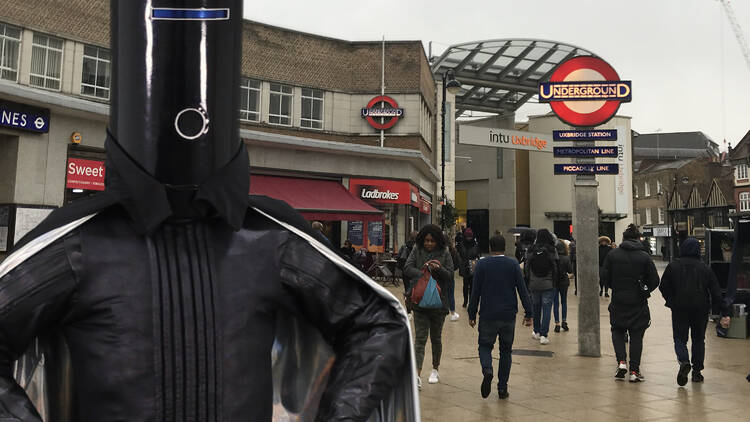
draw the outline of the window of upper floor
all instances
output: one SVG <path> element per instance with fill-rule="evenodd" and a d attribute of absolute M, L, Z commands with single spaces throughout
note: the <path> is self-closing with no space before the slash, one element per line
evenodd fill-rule
<path fill-rule="evenodd" d="M 746 164 L 740 164 L 735 167 L 735 180 L 738 181 L 743 180 L 747 180 L 748 178 L 748 165 Z"/>
<path fill-rule="evenodd" d="M 34 86 L 57 91 L 61 89 L 63 50 L 64 43 L 62 39 L 38 33 L 34 33 L 32 43 L 32 51 L 30 75 L 30 84 Z"/>
<path fill-rule="evenodd" d="M 648 181 L 645 181 L 644 184 L 644 195 L 645 197 L 649 197 L 651 195 L 650 192 L 650 186 Z"/>
<path fill-rule="evenodd" d="M 19 61 L 21 48 L 20 49 L 22 28 L 15 27 L 0 22 L 0 79 L 9 80 L 15 82 L 18 80 Z"/>
<path fill-rule="evenodd" d="M 277 125 L 291 126 L 292 122 L 293 87 L 276 83 L 271 83 L 270 86 L 269 111 L 269 123 Z"/>
<path fill-rule="evenodd" d="M 300 123 L 301 127 L 316 129 L 323 129 L 324 117 L 324 92 L 321 90 L 306 88 L 302 88 L 301 103 L 301 118 Z"/>
<path fill-rule="evenodd" d="M 241 78 L 240 87 L 240 119 L 245 121 L 256 122 L 260 121 L 260 109 L 261 87 L 261 82 L 259 81 L 247 78 Z"/>
<path fill-rule="evenodd" d="M 657 187 L 657 194 L 659 194 L 663 193 L 663 188 L 662 184 L 660 180 L 658 180 L 656 181 Z"/>
<path fill-rule="evenodd" d="M 111 65 L 111 58 L 110 53 L 107 49 L 86 45 L 84 48 L 81 85 L 81 94 L 108 100 L 110 95 Z"/>
<path fill-rule="evenodd" d="M 746 192 L 741 192 L 739 195 L 739 210 L 742 212 L 746 211 L 750 211 L 750 193 Z"/>

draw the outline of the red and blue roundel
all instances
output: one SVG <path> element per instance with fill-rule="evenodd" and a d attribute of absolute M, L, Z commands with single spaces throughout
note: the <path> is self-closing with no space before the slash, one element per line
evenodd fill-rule
<path fill-rule="evenodd" d="M 399 107 L 396 101 L 388 96 L 383 95 L 372 98 L 365 108 L 361 108 L 361 116 L 366 119 L 373 128 L 380 130 L 384 130 L 392 128 L 404 114 L 404 109 Z"/>
<path fill-rule="evenodd" d="M 542 82 L 539 86 L 539 102 L 549 102 L 553 111 L 563 122 L 576 127 L 593 127 L 605 123 L 616 114 L 621 103 L 631 101 L 631 81 L 621 81 L 616 71 L 605 61 L 599 58 L 591 56 L 580 56 L 568 60 L 559 65 L 550 77 L 549 82 Z"/>

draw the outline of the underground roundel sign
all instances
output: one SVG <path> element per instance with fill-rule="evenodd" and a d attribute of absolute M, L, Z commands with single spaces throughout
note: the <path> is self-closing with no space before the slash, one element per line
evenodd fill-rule
<path fill-rule="evenodd" d="M 554 113 L 564 122 L 570 125 L 580 127 L 593 127 L 605 123 L 615 115 L 621 103 L 631 101 L 631 81 L 622 81 L 615 70 L 605 61 L 597 57 L 589 56 L 579 56 L 568 60 L 560 64 L 550 77 L 548 82 L 542 82 L 539 86 L 539 102 L 549 102 Z"/>
<path fill-rule="evenodd" d="M 365 118 L 372 127 L 379 130 L 384 130 L 392 128 L 404 114 L 404 109 L 399 107 L 396 101 L 389 96 L 381 95 L 370 100 L 366 107 L 362 108 L 361 113 L 362 117 Z"/>

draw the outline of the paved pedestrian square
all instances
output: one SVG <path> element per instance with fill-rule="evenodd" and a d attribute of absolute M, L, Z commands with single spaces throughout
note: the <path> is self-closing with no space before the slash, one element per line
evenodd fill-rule
<path fill-rule="evenodd" d="M 521 325 L 522 315 L 517 318 L 514 349 L 552 351 L 554 357 L 540 357 L 514 354 L 509 386 L 510 398 L 498 400 L 494 379 L 492 393 L 486 400 L 480 397 L 481 370 L 477 350 L 477 331 L 469 326 L 465 309 L 459 308 L 460 319 L 454 323 L 446 319 L 443 335 L 443 351 L 439 384 L 428 384 L 427 380 L 431 367 L 431 348 L 428 340 L 422 377 L 424 386 L 420 394 L 422 417 L 424 422 L 527 421 L 709 421 L 714 422 L 747 420 L 750 413 L 750 385 L 745 378 L 750 371 L 750 340 L 721 339 L 716 336 L 713 323 L 709 324 L 706 341 L 705 384 L 690 383 L 681 388 L 676 384 L 677 365 L 672 342 L 670 313 L 658 291 L 649 299 L 653 325 L 646 331 L 641 370 L 647 381 L 637 384 L 614 380 L 615 358 L 609 330 L 608 299 L 600 298 L 602 358 L 578 357 L 577 335 L 578 299 L 570 286 L 568 310 L 569 332 L 554 333 L 550 328 L 550 344 L 543 346 L 531 338 L 531 329 Z M 497 371 L 497 344 L 492 354 Z M 457 289 L 457 306 L 461 304 L 461 290 Z M 391 289 L 401 297 L 403 290 Z M 660 274 L 664 263 L 658 263 Z M 457 285 L 461 286 L 461 279 L 457 277 Z"/>

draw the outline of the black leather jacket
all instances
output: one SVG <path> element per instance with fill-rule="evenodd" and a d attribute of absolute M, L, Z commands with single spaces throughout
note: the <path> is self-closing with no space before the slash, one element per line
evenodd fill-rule
<path fill-rule="evenodd" d="M 401 378 L 410 339 L 402 317 L 375 292 L 363 286 L 301 238 L 249 209 L 241 230 L 235 231 L 219 219 L 163 223 L 150 235 L 136 233 L 120 205 L 113 205 L 16 266 L 0 279 L 0 421 L 41 421 L 39 414 L 12 375 L 12 365 L 37 336 L 47 333 L 62 333 L 69 347 L 72 366 L 72 397 L 68 417 L 77 422 L 128 421 L 227 421 L 272 421 L 273 388 L 271 366 L 277 317 L 281 314 L 297 315 L 318 329 L 337 357 L 327 377 L 317 420 L 364 421 Z"/>

